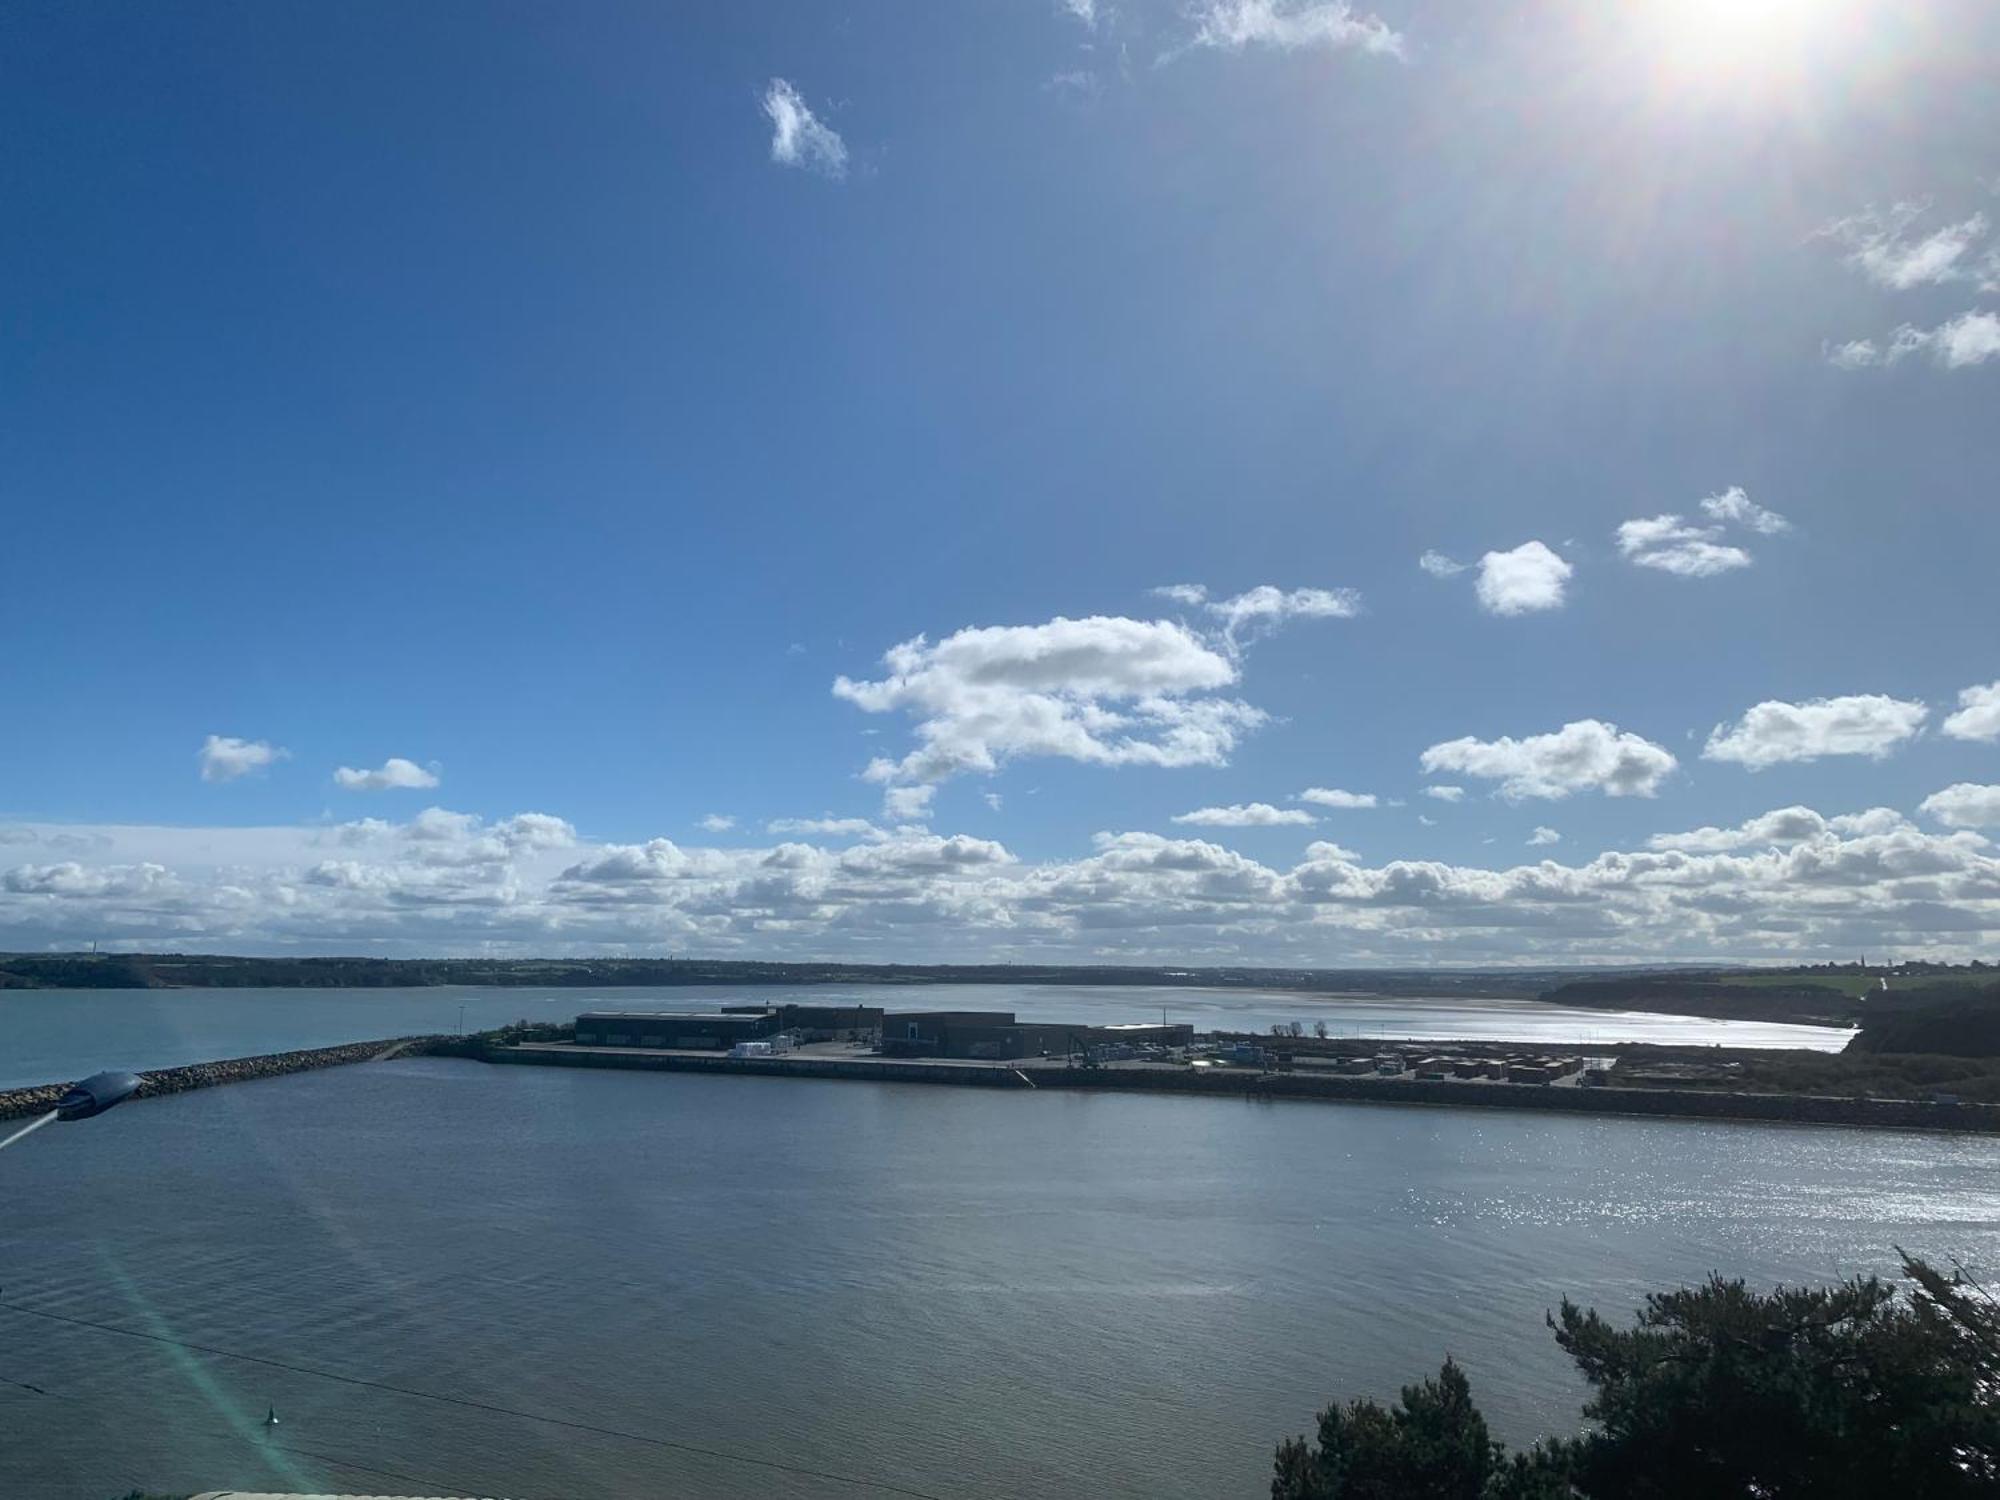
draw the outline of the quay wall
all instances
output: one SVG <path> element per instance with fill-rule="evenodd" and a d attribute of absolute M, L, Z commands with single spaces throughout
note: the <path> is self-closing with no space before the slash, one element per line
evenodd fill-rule
<path fill-rule="evenodd" d="M 1589 1114 L 1779 1122 L 2000 1134 L 2000 1105 L 1708 1091 L 1385 1079 L 1222 1070 L 1206 1071 L 1111 1067 L 1096 1069 L 924 1063 L 858 1058 L 771 1057 L 765 1058 L 612 1052 L 532 1046 L 485 1049 L 486 1061 L 505 1064 L 595 1067 L 782 1078 L 809 1077 L 1001 1088 L 1157 1092 L 1237 1097 L 1534 1110 Z"/>

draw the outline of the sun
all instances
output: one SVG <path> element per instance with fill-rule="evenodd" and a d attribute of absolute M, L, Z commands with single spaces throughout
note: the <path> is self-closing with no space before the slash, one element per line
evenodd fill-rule
<path fill-rule="evenodd" d="M 1825 56 L 1854 34 L 1861 0 L 1627 0 L 1641 35 L 1637 39 L 1664 81 L 1688 84 L 1735 82 L 1755 75 L 1786 76 L 1811 59 Z"/>

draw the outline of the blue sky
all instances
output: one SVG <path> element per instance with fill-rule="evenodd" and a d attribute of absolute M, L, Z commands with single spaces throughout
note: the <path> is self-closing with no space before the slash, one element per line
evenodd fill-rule
<path fill-rule="evenodd" d="M 0 943 L 354 951 L 605 951 L 1381 962 L 1987 952 L 2000 922 L 2000 732 L 1997 471 L 2000 379 L 1999 14 L 1978 0 L 1491 5 L 1021 0 L 1011 5 L 23 6 L 0 62 L 0 483 L 7 605 L 0 619 Z M 1299 801 L 1309 787 L 1372 795 L 1372 809 Z"/>

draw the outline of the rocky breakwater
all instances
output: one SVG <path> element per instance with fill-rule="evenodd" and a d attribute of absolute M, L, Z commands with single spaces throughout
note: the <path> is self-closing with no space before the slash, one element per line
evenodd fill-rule
<path fill-rule="evenodd" d="M 151 1070 L 143 1074 L 135 1100 L 219 1085 L 374 1060 L 387 1056 L 423 1055 L 451 1038 L 425 1036 L 375 1040 Z M 68 1082 L 0 1091 L 0 1120 L 35 1116 L 52 1110 Z"/>

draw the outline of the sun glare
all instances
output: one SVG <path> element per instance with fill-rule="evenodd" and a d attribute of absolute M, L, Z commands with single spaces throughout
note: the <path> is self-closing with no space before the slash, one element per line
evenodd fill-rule
<path fill-rule="evenodd" d="M 1736 83 L 1758 76 L 1781 77 L 1796 73 L 1808 62 L 1838 50 L 1856 34 L 1860 0 L 1645 0 L 1630 7 L 1642 34 L 1638 40 L 1665 83 L 1678 86 Z"/>

